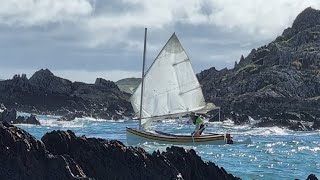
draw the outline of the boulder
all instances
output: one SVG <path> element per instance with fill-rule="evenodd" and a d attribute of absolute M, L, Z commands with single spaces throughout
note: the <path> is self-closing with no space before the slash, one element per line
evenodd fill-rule
<path fill-rule="evenodd" d="M 35 116 L 37 115 L 32 114 L 27 118 L 26 122 L 27 120 L 27 124 L 33 124 L 40 125 L 40 123 L 37 117 Z"/>
<path fill-rule="evenodd" d="M 312 129 L 315 130 L 316 130 L 320 129 L 320 118 L 318 118 L 314 120 L 314 124 L 312 125 Z"/>
<path fill-rule="evenodd" d="M 315 176 L 317 175 L 311 174 L 310 174 L 307 178 L 306 180 L 317 180 L 319 179 Z"/>
<path fill-rule="evenodd" d="M 31 114 L 30 117 L 18 116 L 17 118 L 17 110 L 15 109 L 7 110 L 9 109 L 4 109 L 3 112 L 0 112 L 0 121 L 6 122 L 10 124 L 31 124 L 40 125 L 40 123 L 36 116 L 36 115 Z"/>
<path fill-rule="evenodd" d="M 70 156 L 66 155 L 54 155 L 46 150 L 45 145 L 41 141 L 37 140 L 31 135 L 25 131 L 19 128 L 9 124 L 5 122 L 0 122 L 0 157 L 1 161 L 0 166 L 0 175 L 1 179 L 6 180 L 15 180 L 28 179 L 32 180 L 41 179 L 54 180 L 59 179 L 66 180 L 75 179 L 80 179 L 84 180 L 89 179 L 81 168 Z"/>
<path fill-rule="evenodd" d="M 3 117 L 1 118 L 3 122 L 11 123 L 15 123 L 17 116 L 17 110 L 15 109 L 10 109 L 12 110 L 5 109 L 2 113 L 1 116 Z"/>
<path fill-rule="evenodd" d="M 194 150 L 188 150 L 178 147 L 167 148 L 166 152 L 155 152 L 151 155 L 141 148 L 128 147 L 118 141 L 101 139 L 99 138 L 88 138 L 84 136 L 78 137 L 71 131 L 61 131 L 57 130 L 46 134 L 42 137 L 42 141 L 47 149 L 55 155 L 62 155 L 67 154 L 78 163 L 87 175 L 99 179 L 156 179 L 183 179 L 187 180 L 196 179 L 240 179 L 228 173 L 222 168 L 220 168 L 212 163 L 203 162 L 200 157 L 196 154 Z"/>

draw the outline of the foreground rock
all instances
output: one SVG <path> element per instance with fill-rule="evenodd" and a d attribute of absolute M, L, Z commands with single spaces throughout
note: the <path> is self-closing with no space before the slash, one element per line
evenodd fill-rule
<path fill-rule="evenodd" d="M 19 128 L 4 122 L 0 122 L 0 177 L 5 180 L 8 179 L 14 180 L 29 179 L 93 179 L 184 179 L 188 180 L 195 179 L 239 179 L 228 173 L 222 168 L 221 169 L 212 163 L 204 163 L 194 150 L 185 150 L 182 148 L 174 147 L 168 148 L 166 152 L 161 153 L 157 152 L 150 154 L 140 148 L 126 147 L 121 142 L 95 138 L 78 137 L 71 131 L 54 131 L 45 135 L 42 139 L 43 142 L 37 140 L 32 136 L 23 130 Z"/>
<path fill-rule="evenodd" d="M 2 180 L 13 180 L 40 179 L 54 180 L 59 179 L 63 180 L 72 179 L 89 179 L 78 164 L 70 157 L 67 155 L 54 155 L 46 150 L 45 146 L 42 142 L 37 140 L 32 136 L 23 130 L 19 128 L 9 124 L 5 122 L 0 122 L 0 157 L 1 161 L 0 166 L 0 176 Z"/>
<path fill-rule="evenodd" d="M 307 180 L 318 180 L 318 179 L 314 174 L 310 174 L 307 178 Z"/>
<path fill-rule="evenodd" d="M 239 179 L 228 173 L 222 168 L 221 169 L 211 162 L 207 163 L 203 162 L 200 157 L 196 154 L 194 150 L 185 150 L 182 148 L 175 147 L 167 148 L 167 152 L 154 152 L 153 154 L 149 154 L 141 148 L 137 148 L 127 147 L 118 141 L 109 141 L 104 139 L 94 138 L 78 137 L 71 131 L 54 131 L 43 136 L 42 139 L 47 149 L 54 154 L 59 155 L 67 154 L 79 164 L 89 177 L 93 177 L 97 179 L 181 179 L 189 180 L 194 179 Z"/>
<path fill-rule="evenodd" d="M 3 103 L 7 108 L 11 109 L 15 108 L 19 111 L 40 114 L 66 115 L 70 113 L 83 112 L 89 116 L 93 116 L 104 119 L 122 119 L 132 116 L 133 112 L 131 105 L 128 100 L 130 95 L 121 91 L 114 82 L 98 78 L 94 84 L 89 84 L 78 82 L 73 82 L 56 76 L 47 69 L 42 69 L 38 71 L 29 79 L 24 75 L 15 75 L 12 79 L 0 81 L 0 103 Z"/>
<path fill-rule="evenodd" d="M 200 179 L 240 179 L 228 173 L 223 169 L 210 162 L 203 162 L 194 150 L 187 150 L 177 147 L 168 147 L 166 152 L 156 152 L 149 154 L 141 148 L 126 147 L 120 141 L 112 141 L 96 138 L 77 137 L 72 131 L 54 131 L 43 136 L 42 141 L 37 140 L 25 131 L 19 128 L 4 122 L 0 122 L 0 176 L 2 180 L 44 179 L 53 180 L 57 179 L 61 180 L 78 179 L 84 180 L 95 179 L 168 179 L 183 179 L 187 180 Z M 310 174 L 307 179 L 310 180 L 318 180 L 314 174 Z"/>
<path fill-rule="evenodd" d="M 308 130 L 319 129 L 320 115 L 320 42 L 320 11 L 311 8 L 307 8 L 297 16 L 292 26 L 284 31 L 283 34 L 270 43 L 257 49 L 253 49 L 247 57 L 241 57 L 240 62 L 235 64 L 234 69 L 223 69 L 219 71 L 213 68 L 203 71 L 197 75 L 202 87 L 206 100 L 212 102 L 221 107 L 221 112 L 222 118 L 231 118 L 238 124 L 248 123 L 249 116 L 255 119 L 265 118 L 266 122 L 270 119 L 270 124 L 274 124 L 296 130 Z M 303 128 L 299 122 L 308 127 Z M 269 123 L 261 123 L 262 126 Z M 307 125 L 310 121 L 311 125 Z"/>

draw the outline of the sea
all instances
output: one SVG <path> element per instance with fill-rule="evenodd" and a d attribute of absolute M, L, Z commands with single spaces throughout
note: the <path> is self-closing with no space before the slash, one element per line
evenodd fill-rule
<path fill-rule="evenodd" d="M 201 158 L 205 161 L 210 161 L 221 167 L 222 166 L 228 172 L 243 179 L 271 179 L 306 179 L 308 175 L 314 173 L 319 179 L 320 175 L 320 131 L 299 132 L 277 127 L 252 128 L 252 125 L 238 126 L 234 125 L 232 121 L 228 120 L 221 122 L 209 122 L 205 131 L 219 133 L 231 133 L 235 141 L 242 141 L 250 137 L 253 143 L 249 144 L 215 145 L 182 146 L 187 149 L 194 149 Z M 42 115 L 37 115 L 41 125 L 25 125 L 21 124 L 17 125 L 40 140 L 45 133 L 55 130 L 71 130 L 78 135 L 84 135 L 87 137 L 95 137 L 118 140 L 126 144 L 126 127 L 138 128 L 138 121 L 129 119 L 115 121 L 90 118 L 77 118 L 72 121 L 56 121 L 60 116 Z M 152 127 L 168 133 L 173 133 L 190 134 L 194 127 L 182 120 L 167 120 L 155 122 Z M 145 143 L 137 145 L 151 153 L 156 150 L 164 151 L 171 144 Z M 20 112 L 19 115 L 23 115 L 28 116 L 29 114 Z M 250 122 L 254 123 L 254 119 Z"/>

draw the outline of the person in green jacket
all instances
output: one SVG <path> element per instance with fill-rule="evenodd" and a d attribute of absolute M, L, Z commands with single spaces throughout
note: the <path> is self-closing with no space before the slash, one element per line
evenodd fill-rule
<path fill-rule="evenodd" d="M 194 130 L 191 134 L 196 137 L 200 136 L 205 128 L 204 123 L 204 122 L 200 116 L 195 114 L 195 113 L 192 112 L 190 116 L 191 120 L 196 126 Z"/>

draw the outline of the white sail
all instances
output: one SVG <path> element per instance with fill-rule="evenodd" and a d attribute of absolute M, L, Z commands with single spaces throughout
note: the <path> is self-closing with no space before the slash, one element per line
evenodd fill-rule
<path fill-rule="evenodd" d="M 213 104 L 207 106 L 199 83 L 194 73 L 190 60 L 187 55 L 177 37 L 174 33 L 163 48 L 145 75 L 144 80 L 144 86 L 142 108 L 142 112 L 141 123 L 144 128 L 153 120 L 159 118 L 182 116 L 191 112 L 200 112 L 204 113 L 215 108 Z M 134 111 L 139 115 L 141 92 L 141 83 L 131 97 L 131 101 Z"/>

